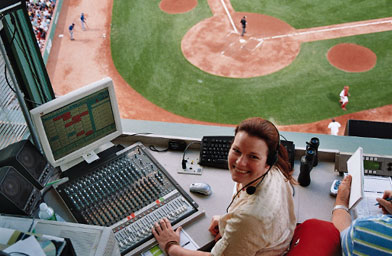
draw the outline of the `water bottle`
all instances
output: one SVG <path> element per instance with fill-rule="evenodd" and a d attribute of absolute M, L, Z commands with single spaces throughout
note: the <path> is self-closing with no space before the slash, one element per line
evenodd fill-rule
<path fill-rule="evenodd" d="M 40 208 L 38 215 L 40 219 L 51 220 L 57 220 L 56 215 L 53 209 L 50 207 L 45 203 L 41 203 L 39 208 Z"/>

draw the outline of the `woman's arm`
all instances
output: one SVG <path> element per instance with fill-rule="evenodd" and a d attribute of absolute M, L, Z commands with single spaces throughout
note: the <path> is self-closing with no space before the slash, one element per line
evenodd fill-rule
<path fill-rule="evenodd" d="M 217 216 L 213 216 L 209 229 L 208 228 L 209 232 L 216 238 L 213 240 L 218 241 L 221 237 L 221 235 L 219 231 L 219 224 L 220 216 L 216 215 Z"/>
<path fill-rule="evenodd" d="M 179 245 L 180 239 L 180 232 L 182 228 L 180 226 L 175 232 L 173 229 L 170 222 L 166 217 L 158 222 L 157 222 L 152 229 L 152 233 L 158 242 L 161 249 L 165 251 L 167 255 L 174 256 L 209 256 L 210 254 L 206 252 L 194 251 L 183 248 Z"/>
<path fill-rule="evenodd" d="M 349 203 L 349 198 L 350 194 L 351 182 L 352 178 L 351 175 L 347 175 L 339 186 L 338 193 L 336 199 L 335 206 L 338 205 L 344 206 L 347 210 Z M 332 213 L 332 221 L 335 227 L 341 232 L 345 229 L 351 225 L 351 217 L 348 211 L 343 208 L 339 209 L 334 209 Z"/>

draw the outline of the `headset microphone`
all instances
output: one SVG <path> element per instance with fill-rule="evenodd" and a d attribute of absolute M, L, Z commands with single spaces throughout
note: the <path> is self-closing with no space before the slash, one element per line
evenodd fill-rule
<path fill-rule="evenodd" d="M 257 185 L 255 186 L 249 186 L 246 190 L 247 194 L 251 195 L 255 193 Z"/>
<path fill-rule="evenodd" d="M 273 167 L 271 166 L 270 166 L 266 173 L 265 173 L 253 181 L 251 183 L 247 185 L 246 192 L 249 195 L 251 195 L 255 193 L 256 189 L 263 180 L 264 178 L 270 170 Z M 255 181 L 259 179 L 261 179 L 256 185 L 256 186 L 248 186 L 248 185 L 249 185 Z"/>
<path fill-rule="evenodd" d="M 247 194 L 251 195 L 255 193 L 257 186 L 262 182 L 264 178 L 272 167 L 271 165 L 267 171 L 267 172 L 253 180 L 244 186 L 243 188 L 239 189 L 231 201 L 229 205 L 226 210 L 227 213 L 230 206 L 231 206 L 235 198 L 240 192 L 242 190 L 246 188 L 246 190 Z M 261 179 L 261 181 L 255 186 L 251 186 L 249 185 L 256 181 L 259 179 Z"/>

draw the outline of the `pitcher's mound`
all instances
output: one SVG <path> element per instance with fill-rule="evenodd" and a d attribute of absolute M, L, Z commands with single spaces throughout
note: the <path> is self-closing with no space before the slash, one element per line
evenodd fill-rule
<path fill-rule="evenodd" d="M 334 66 L 339 69 L 349 72 L 363 72 L 367 71 L 371 69 L 376 65 L 377 57 L 375 53 L 369 49 L 365 47 L 351 43 L 344 43 L 333 46 L 328 52 L 327 57 L 329 62 Z"/>
<path fill-rule="evenodd" d="M 187 12 L 191 10 L 197 6 L 197 0 L 162 0 L 159 5 L 161 10 L 167 13 L 172 14 L 176 14 L 183 13 Z"/>

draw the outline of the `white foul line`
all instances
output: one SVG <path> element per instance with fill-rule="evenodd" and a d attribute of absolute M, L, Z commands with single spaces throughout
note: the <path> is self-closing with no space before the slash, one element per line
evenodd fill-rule
<path fill-rule="evenodd" d="M 339 27 L 322 29 L 318 30 L 312 30 L 303 32 L 293 33 L 283 35 L 279 35 L 270 37 L 266 37 L 262 39 L 274 39 L 279 38 L 290 37 L 294 36 L 310 34 L 324 32 L 339 30 L 343 30 L 343 29 L 360 27 L 374 25 L 382 24 L 386 23 L 390 23 L 392 24 L 390 20 L 386 20 L 388 21 L 379 21 L 375 22 L 358 24 L 354 25 L 350 25 Z"/>
<path fill-rule="evenodd" d="M 230 14 L 223 0 L 221 0 L 221 2 L 224 8 L 231 23 L 233 28 L 236 33 L 239 33 L 236 27 L 235 26 Z"/>

